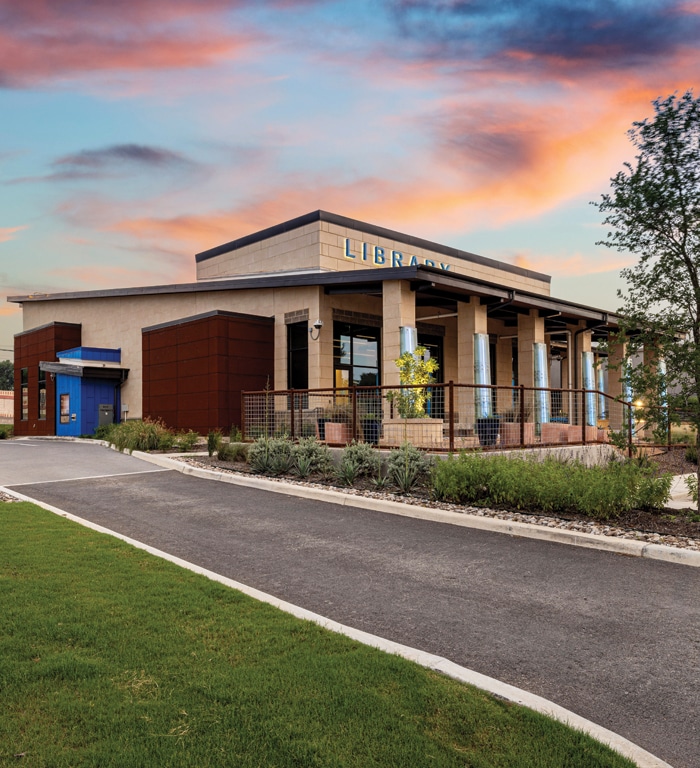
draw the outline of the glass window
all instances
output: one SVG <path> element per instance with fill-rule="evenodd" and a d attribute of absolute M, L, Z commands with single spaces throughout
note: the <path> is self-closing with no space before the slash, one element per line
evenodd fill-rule
<path fill-rule="evenodd" d="M 40 369 L 39 368 L 38 377 L 38 417 L 41 421 L 46 419 L 46 372 Z"/>
<path fill-rule="evenodd" d="M 28 368 L 22 368 L 21 371 L 21 420 L 28 420 L 29 416 L 29 399 L 28 376 Z"/>
<path fill-rule="evenodd" d="M 308 389 L 308 357 L 309 335 L 307 321 L 292 323 L 287 326 L 287 339 L 288 361 L 287 371 L 288 375 L 287 385 L 289 389 Z"/>
<path fill-rule="evenodd" d="M 380 382 L 380 332 L 379 328 L 374 328 L 346 323 L 334 322 L 334 379 L 336 387 L 357 386 L 377 386 Z"/>
<path fill-rule="evenodd" d="M 438 364 L 438 370 L 433 374 L 434 382 L 439 383 L 444 382 L 443 355 L 443 337 L 429 334 L 417 333 L 417 345 L 425 347 L 430 358 L 436 360 Z M 444 418 L 445 408 L 445 388 L 429 388 L 430 397 L 426 405 L 426 411 L 432 418 Z"/>

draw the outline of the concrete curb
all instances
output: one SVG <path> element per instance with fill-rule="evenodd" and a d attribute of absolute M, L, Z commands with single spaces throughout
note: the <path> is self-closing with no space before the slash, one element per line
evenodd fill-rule
<path fill-rule="evenodd" d="M 380 512 L 523 537 L 637 557 L 658 560 L 696 567 L 700 567 L 700 552 L 681 548 L 633 540 L 546 527 L 529 523 L 523 523 L 429 508 L 422 506 L 349 494 L 339 491 L 314 488 L 257 477 L 225 473 L 198 468 L 164 455 L 151 454 L 134 451 L 133 456 L 162 467 L 176 470 L 188 475 L 304 498 L 347 506 L 353 506 Z"/>
<path fill-rule="evenodd" d="M 400 656 L 427 668 L 478 688 L 508 701 L 524 706 L 589 735 L 632 761 L 640 768 L 673 768 L 669 764 L 621 736 L 541 697 L 456 664 L 442 657 L 415 649 L 339 623 L 176 557 L 138 541 L 12 490 L 0 486 L 0 491 L 37 505 L 46 510 L 100 533 L 110 535 L 150 554 L 239 591 L 259 601 L 264 602 L 300 619 L 311 621 L 331 631 L 391 654 Z M 160 455 L 158 459 L 174 462 Z"/>

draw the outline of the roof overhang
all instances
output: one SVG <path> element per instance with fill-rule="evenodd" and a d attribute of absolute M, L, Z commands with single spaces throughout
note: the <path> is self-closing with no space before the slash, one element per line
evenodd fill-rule
<path fill-rule="evenodd" d="M 561 316 L 563 321 L 574 325 L 581 321 L 599 324 L 606 318 L 610 326 L 617 326 L 617 316 L 603 310 L 537 293 L 525 291 L 423 265 L 401 267 L 307 273 L 271 274 L 170 285 L 7 297 L 8 301 L 16 303 L 183 294 L 248 290 L 296 288 L 310 286 L 322 287 L 327 294 L 349 293 L 382 296 L 383 282 L 407 280 L 418 296 L 417 302 L 433 306 L 438 302 L 469 301 L 472 296 L 479 296 L 483 304 L 488 304 L 490 316 L 507 305 L 509 314 L 514 317 L 534 309 L 543 317 Z"/>
<path fill-rule="evenodd" d="M 90 365 L 79 365 L 59 362 L 41 361 L 39 364 L 40 369 L 46 372 L 84 378 L 108 380 L 123 382 L 128 378 L 129 369 L 118 367 L 113 367 Z"/>

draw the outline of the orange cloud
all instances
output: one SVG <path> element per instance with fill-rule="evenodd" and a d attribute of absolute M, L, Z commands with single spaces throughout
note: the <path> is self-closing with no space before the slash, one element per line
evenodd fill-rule
<path fill-rule="evenodd" d="M 46 273 L 63 284 L 70 286 L 69 290 L 79 290 L 121 287 L 139 285 L 169 284 L 194 280 L 194 268 L 191 254 L 169 255 L 160 261 L 153 258 L 153 253 L 150 253 L 150 263 L 156 262 L 156 265 L 146 269 L 137 267 L 133 268 L 126 266 L 114 266 L 107 264 L 52 269 Z M 64 289 L 54 288 L 59 291 Z"/>
<path fill-rule="evenodd" d="M 4 18 L 0 37 L 0 85 L 20 86 L 107 70 L 127 72 L 207 67 L 221 60 L 240 56 L 244 48 L 265 38 L 264 32 L 235 33 L 227 29 L 225 16 L 233 7 L 246 5 L 244 0 L 230 2 L 226 0 L 126 0 L 120 3 L 96 3 L 89 0 L 29 0 L 18 3 L 13 0 L 0 0 L 0 17 Z"/>
<path fill-rule="evenodd" d="M 15 227 L 5 228 L 0 228 L 0 242 L 6 242 L 14 239 L 14 235 L 18 232 L 26 229 L 26 226 L 19 226 Z"/>
<path fill-rule="evenodd" d="M 22 310 L 20 306 L 16 304 L 6 303 L 0 303 L 0 317 L 10 317 L 19 316 Z M 2 296 L 3 300 L 7 299 L 7 295 L 15 295 L 9 293 Z"/>
<path fill-rule="evenodd" d="M 239 53 L 247 44 L 243 38 L 225 35 L 207 35 L 202 39 L 193 37 L 176 39 L 157 35 L 131 38 L 127 41 L 119 38 L 78 38 L 51 36 L 28 40 L 17 39 L 6 33 L 0 31 L 0 81 L 23 84 L 61 77 L 90 73 L 96 70 L 115 70 L 134 71 L 154 69 L 175 69 L 207 66 L 219 59 Z"/>
<path fill-rule="evenodd" d="M 568 255 L 564 253 L 545 254 L 519 253 L 513 255 L 501 257 L 520 267 L 542 272 L 557 277 L 571 277 L 579 275 L 587 275 L 617 271 L 629 266 L 636 261 L 635 257 L 611 252 L 605 253 L 603 259 L 593 259 L 590 255 L 577 253 Z"/>

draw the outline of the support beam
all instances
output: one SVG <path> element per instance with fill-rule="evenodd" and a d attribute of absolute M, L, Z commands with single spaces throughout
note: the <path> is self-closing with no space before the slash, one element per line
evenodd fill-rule
<path fill-rule="evenodd" d="M 405 326 L 415 327 L 416 323 L 415 302 L 415 294 L 411 289 L 410 284 L 405 281 L 385 281 L 383 285 L 383 316 L 382 339 L 382 384 L 389 386 L 397 386 L 399 382 L 399 372 L 394 362 L 401 354 L 400 327 Z"/>

